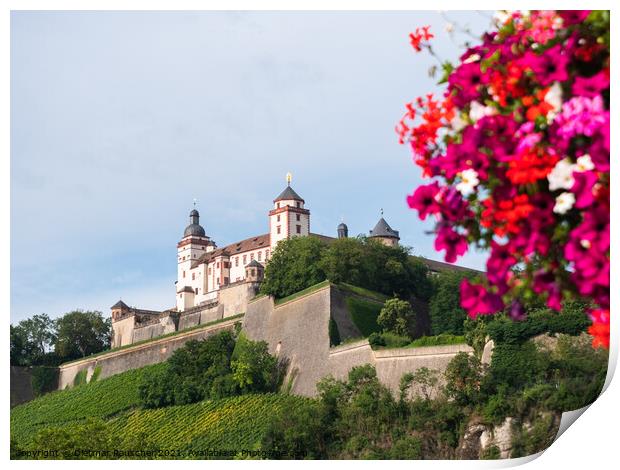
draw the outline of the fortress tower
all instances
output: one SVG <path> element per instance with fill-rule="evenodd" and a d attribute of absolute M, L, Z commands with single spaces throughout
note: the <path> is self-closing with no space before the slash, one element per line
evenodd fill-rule
<path fill-rule="evenodd" d="M 273 200 L 274 208 L 269 212 L 270 240 L 270 245 L 273 250 L 279 241 L 296 236 L 308 236 L 310 232 L 310 211 L 304 208 L 305 201 L 296 193 L 290 185 L 291 181 L 290 172 L 287 176 L 287 186 L 278 197 Z"/>
<path fill-rule="evenodd" d="M 215 243 L 205 234 L 205 230 L 199 223 L 199 213 L 195 208 L 189 214 L 190 223 L 185 229 L 183 237 L 177 245 L 178 271 L 177 293 L 183 292 L 184 288 L 190 286 L 191 282 L 189 279 L 192 263 L 196 261 L 204 254 L 215 249 Z"/>
<path fill-rule="evenodd" d="M 383 217 L 383 210 L 381 210 L 381 215 L 382 215 L 380 219 L 372 230 L 370 230 L 369 237 L 377 240 L 388 246 L 397 246 L 400 239 L 398 231 L 392 229 Z"/>

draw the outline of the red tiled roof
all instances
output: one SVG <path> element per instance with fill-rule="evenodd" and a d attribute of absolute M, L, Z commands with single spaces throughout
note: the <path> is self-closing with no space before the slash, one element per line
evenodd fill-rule
<path fill-rule="evenodd" d="M 221 248 L 216 249 L 203 255 L 192 264 L 192 268 L 204 263 L 207 263 L 219 256 L 232 256 L 237 254 L 262 248 L 269 248 L 269 233 L 260 235 L 246 239 L 236 243 L 231 244 Z"/>

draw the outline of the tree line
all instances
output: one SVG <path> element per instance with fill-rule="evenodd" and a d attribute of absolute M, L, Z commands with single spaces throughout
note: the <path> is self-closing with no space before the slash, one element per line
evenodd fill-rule
<path fill-rule="evenodd" d="M 111 340 L 111 318 L 105 318 L 100 311 L 89 311 L 75 310 L 65 314 L 58 318 L 52 319 L 46 314 L 38 314 L 20 322 L 16 325 L 10 324 L 10 357 L 11 365 L 20 366 L 56 366 L 63 362 L 87 356 L 110 348 Z"/>

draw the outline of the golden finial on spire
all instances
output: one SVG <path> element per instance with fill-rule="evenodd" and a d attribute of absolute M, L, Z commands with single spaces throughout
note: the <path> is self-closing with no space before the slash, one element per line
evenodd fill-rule
<path fill-rule="evenodd" d="M 286 176 L 288 186 L 290 186 L 292 178 L 292 175 L 289 171 Z"/>

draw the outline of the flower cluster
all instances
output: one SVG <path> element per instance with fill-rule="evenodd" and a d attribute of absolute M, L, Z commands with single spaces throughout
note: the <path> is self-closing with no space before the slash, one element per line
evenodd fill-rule
<path fill-rule="evenodd" d="M 486 33 L 479 44 L 466 50 L 455 67 L 446 67 L 447 88 L 441 99 L 430 95 L 413 100 L 396 128 L 400 142 L 411 145 L 415 161 L 432 182 L 417 188 L 407 199 L 409 206 L 417 210 L 422 220 L 431 215 L 436 219 L 435 249 L 445 252 L 446 261 L 453 262 L 467 251 L 470 244 L 489 251 L 486 280 L 478 285 L 465 280 L 461 287 L 461 303 L 471 317 L 506 310 L 516 321 L 525 317 L 523 305 L 533 298 L 542 298 L 550 308 L 560 311 L 565 300 L 575 297 L 591 299 L 589 312 L 593 323 L 590 329 L 596 346 L 609 345 L 610 230 L 609 217 L 610 123 L 609 100 L 609 12 L 571 11 L 521 11 L 498 14 L 497 29 Z M 419 29 L 410 37 L 416 51 L 422 42 L 431 39 L 427 29 Z"/>

